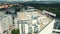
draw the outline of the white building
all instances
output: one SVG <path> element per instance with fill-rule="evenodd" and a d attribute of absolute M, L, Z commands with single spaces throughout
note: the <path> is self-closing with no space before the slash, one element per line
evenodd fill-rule
<path fill-rule="evenodd" d="M 8 34 L 8 31 L 13 24 L 13 21 L 11 15 L 1 14 L 0 15 L 0 34 Z"/>
<path fill-rule="evenodd" d="M 51 34 L 52 30 L 53 30 L 53 26 L 55 22 L 55 19 L 46 14 L 44 14 L 40 11 L 38 10 L 34 11 L 34 10 L 29 11 L 31 10 L 27 11 L 27 10 L 24 12 L 19 12 L 17 13 L 18 17 L 15 18 L 14 23 L 15 21 L 15 26 L 18 27 L 19 27 L 20 31 L 21 34 L 30 34 L 28 33 L 32 34 L 36 34 L 34 33 L 39 34 Z"/>

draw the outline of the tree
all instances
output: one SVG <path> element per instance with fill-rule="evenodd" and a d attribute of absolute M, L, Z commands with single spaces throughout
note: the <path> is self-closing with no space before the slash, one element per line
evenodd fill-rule
<path fill-rule="evenodd" d="M 11 32 L 11 34 L 20 34 L 19 31 L 19 29 L 13 29 Z"/>

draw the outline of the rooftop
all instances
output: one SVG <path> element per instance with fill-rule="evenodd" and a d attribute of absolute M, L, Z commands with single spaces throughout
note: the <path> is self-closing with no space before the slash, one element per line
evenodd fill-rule
<path fill-rule="evenodd" d="M 33 25 L 35 24 L 39 25 L 40 31 L 45 28 L 48 24 L 52 22 L 53 19 L 48 15 L 42 13 L 40 10 L 32 11 L 29 10 L 28 12 L 26 11 L 18 13 L 18 18 L 22 21 L 21 24 L 22 22 L 26 23 L 30 24 L 29 27 L 35 26 Z M 24 22 L 24 21 L 25 21 L 26 22 Z"/>

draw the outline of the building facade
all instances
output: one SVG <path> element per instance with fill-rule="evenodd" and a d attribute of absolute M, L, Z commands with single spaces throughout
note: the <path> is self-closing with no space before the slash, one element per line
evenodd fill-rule
<path fill-rule="evenodd" d="M 0 33 L 3 34 L 8 34 L 8 31 L 13 24 L 13 21 L 11 15 L 1 15 L 0 18 Z"/>
<path fill-rule="evenodd" d="M 46 34 L 43 32 L 47 32 L 45 33 L 48 34 L 46 33 L 51 34 L 53 29 L 53 26 L 55 22 L 55 19 L 50 16 L 46 14 L 43 14 L 41 11 L 37 10 L 33 10 L 29 9 L 27 10 L 22 12 L 18 12 L 17 16 L 18 14 L 18 17 L 16 17 L 15 22 L 15 26 L 19 28 L 20 30 L 20 34 Z M 51 29 L 48 29 L 49 28 Z M 49 31 L 48 32 L 48 30 L 49 30 Z"/>

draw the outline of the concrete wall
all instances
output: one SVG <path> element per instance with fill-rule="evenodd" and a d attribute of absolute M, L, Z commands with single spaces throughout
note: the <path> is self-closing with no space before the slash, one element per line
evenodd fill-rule
<path fill-rule="evenodd" d="M 52 32 L 55 21 L 55 18 L 46 28 L 42 30 L 39 34 L 51 34 Z"/>

